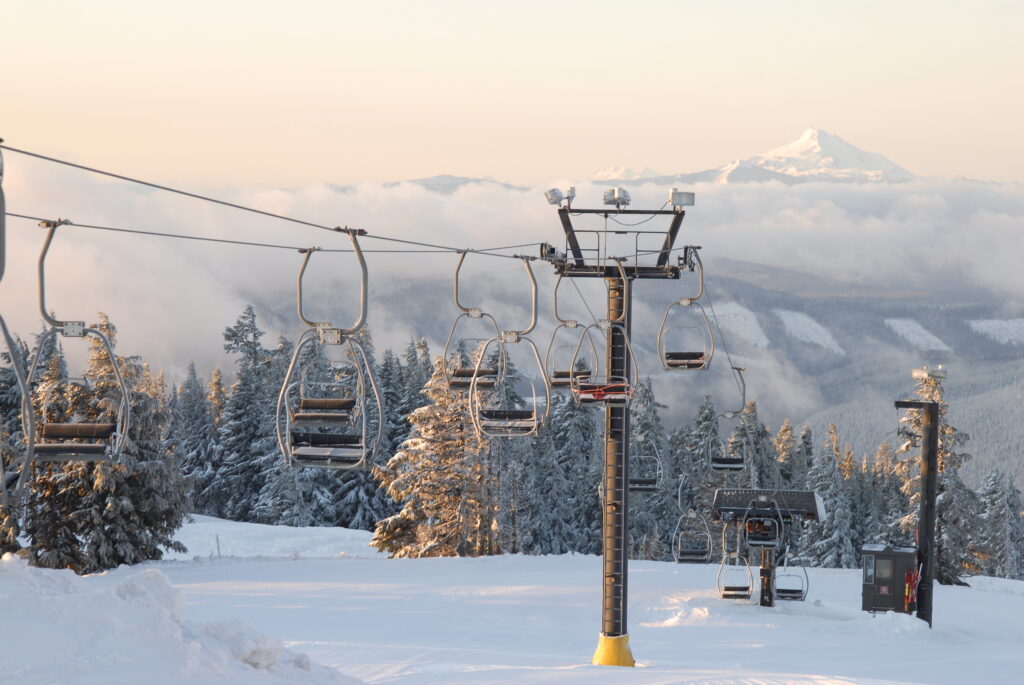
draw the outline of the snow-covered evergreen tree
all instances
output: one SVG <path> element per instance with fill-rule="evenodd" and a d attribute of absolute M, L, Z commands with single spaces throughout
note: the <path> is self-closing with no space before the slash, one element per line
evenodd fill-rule
<path fill-rule="evenodd" d="M 216 474 L 213 458 L 215 451 L 215 427 L 210 403 L 205 390 L 197 375 L 194 364 L 190 363 L 185 379 L 177 389 L 172 407 L 167 437 L 169 445 L 176 453 L 189 489 L 193 512 L 211 515 L 201 494 L 209 491 Z"/>
<path fill-rule="evenodd" d="M 1021 495 L 1008 477 L 995 468 L 985 479 L 978 493 L 981 512 L 979 533 L 976 542 L 979 553 L 981 572 L 986 575 L 1016 579 L 1024 576 L 1024 547 L 1021 543 L 1024 538 L 1024 522 L 1021 510 Z"/>
<path fill-rule="evenodd" d="M 800 561 L 810 566 L 852 568 L 857 564 L 855 551 L 851 543 L 852 533 L 850 526 L 850 504 L 845 482 L 838 468 L 838 463 L 842 457 L 839 446 L 838 436 L 834 425 L 829 426 L 829 439 L 821 453 L 814 458 L 808 472 L 808 488 L 814 491 L 822 498 L 826 513 L 825 519 L 820 521 L 809 521 L 805 523 L 800 546 Z"/>
<path fill-rule="evenodd" d="M 412 433 L 386 465 L 373 469 L 389 495 L 402 507 L 398 513 L 377 522 L 371 545 L 396 557 L 455 556 L 472 555 L 489 546 L 485 539 L 492 538 L 493 532 L 489 527 L 484 531 L 485 502 L 481 501 L 479 490 L 481 461 L 478 456 L 486 447 L 471 428 L 465 400 L 452 394 L 446 384 L 443 367 L 447 360 L 438 359 L 424 392 L 431 403 L 413 411 L 409 418 L 413 426 Z"/>
<path fill-rule="evenodd" d="M 587 554 L 595 554 L 601 552 L 601 508 L 599 489 L 603 461 L 595 412 L 592 406 L 578 404 L 568 395 L 559 393 L 553 396 L 550 423 L 550 431 L 554 448 L 554 457 L 566 479 L 569 493 L 563 507 L 564 514 L 571 523 L 570 550 Z"/>

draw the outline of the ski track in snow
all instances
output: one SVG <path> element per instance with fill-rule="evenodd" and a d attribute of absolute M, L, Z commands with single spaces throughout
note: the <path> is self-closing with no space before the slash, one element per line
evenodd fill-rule
<path fill-rule="evenodd" d="M 812 344 L 839 355 L 845 355 L 845 352 L 828 330 L 814 319 L 805 313 L 789 310 L 773 310 L 783 323 L 787 334 L 794 339 Z"/>
<path fill-rule="evenodd" d="M 90 684 L 275 683 L 382 683 L 408 685 L 593 684 L 673 685 L 677 684 L 1016 683 L 1024 667 L 1024 621 L 1024 582 L 987 578 L 971 578 L 971 587 L 935 587 L 935 629 L 908 615 L 861 613 L 859 570 L 810 569 L 809 600 L 762 608 L 754 601 L 722 601 L 715 591 L 717 566 L 643 562 L 630 563 L 629 635 L 637 669 L 590 666 L 600 624 L 600 558 L 592 556 L 505 556 L 471 559 L 386 559 L 365 548 L 369 533 L 362 531 L 258 526 L 198 517 L 178 537 L 194 543 L 219 536 L 222 557 L 197 547 L 194 554 L 79 578 L 70 572 L 35 569 L 8 555 L 0 565 L 0 587 L 10 627 L 4 634 L 5 674 L 21 685 L 60 683 Z M 222 556 L 226 548 L 244 556 Z"/>
<path fill-rule="evenodd" d="M 902 318 L 884 319 L 887 326 L 916 349 L 924 351 L 930 351 L 953 352 L 950 347 L 915 320 Z"/>
<path fill-rule="evenodd" d="M 969 320 L 968 323 L 971 329 L 989 337 L 1002 344 L 1024 345 L 1024 319 L 1011 319 L 1007 320 L 990 319 L 986 320 Z"/>
<path fill-rule="evenodd" d="M 727 335 L 734 334 L 739 336 L 758 349 L 766 350 L 770 342 L 757 320 L 756 315 L 750 310 L 735 302 L 729 302 L 715 308 L 714 313 L 719 323 Z"/>

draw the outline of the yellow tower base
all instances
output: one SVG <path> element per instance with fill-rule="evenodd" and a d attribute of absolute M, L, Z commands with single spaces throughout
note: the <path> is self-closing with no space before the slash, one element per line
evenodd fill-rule
<path fill-rule="evenodd" d="M 592 661 L 594 665 L 633 667 L 635 663 L 630 648 L 628 635 L 612 636 L 601 634 L 599 638 L 599 642 Z"/>

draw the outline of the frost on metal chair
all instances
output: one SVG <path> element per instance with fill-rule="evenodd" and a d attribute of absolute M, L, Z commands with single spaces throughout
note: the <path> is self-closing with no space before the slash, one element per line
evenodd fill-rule
<path fill-rule="evenodd" d="M 624 324 L 628 313 L 624 309 L 618 319 L 610 320 L 601 320 L 582 329 L 569 369 L 576 368 L 585 343 L 585 339 L 591 331 L 601 331 L 604 335 L 606 347 L 609 345 L 612 331 L 617 331 L 622 337 L 629 369 L 628 376 L 611 374 L 607 358 L 604 364 L 597 364 L 592 376 L 587 379 L 576 377 L 570 377 L 570 388 L 576 401 L 581 404 L 610 404 L 614 406 L 629 406 L 639 380 L 637 360 L 633 350 L 628 332 Z M 630 302 L 629 290 L 630 284 L 620 260 L 615 260 L 624 292 L 623 302 Z"/>
<path fill-rule="evenodd" d="M 453 322 L 442 353 L 442 367 L 447 387 L 454 393 L 463 393 L 472 390 L 489 393 L 494 391 L 505 375 L 506 367 L 505 347 L 500 346 L 495 366 L 486 366 L 478 361 L 485 359 L 484 343 L 480 341 L 501 337 L 502 332 L 493 316 L 479 308 L 464 306 L 460 299 L 460 274 L 467 252 L 460 252 L 454 276 L 454 303 L 461 312 Z M 490 325 L 487 338 L 455 338 L 460 325 L 472 320 L 487 321 Z M 475 352 L 471 357 L 459 353 L 454 361 L 454 368 L 449 368 L 453 361 L 451 357 L 455 349 L 463 349 L 468 341 L 478 341 Z"/>
<path fill-rule="evenodd" d="M 698 253 L 699 247 L 685 246 L 683 255 L 679 260 L 680 267 L 696 272 L 698 285 L 695 292 L 672 303 L 666 308 L 657 337 L 657 350 L 663 369 L 669 371 L 704 370 L 709 368 L 715 349 L 715 338 L 710 321 L 704 308 L 698 301 L 704 293 L 703 267 Z M 673 318 L 682 320 L 672 324 Z M 680 312 L 672 314 L 678 307 Z"/>
<path fill-rule="evenodd" d="M 67 222 L 57 221 L 43 221 L 40 225 L 48 230 L 38 263 L 40 313 L 49 327 L 40 339 L 26 378 L 29 383 L 36 376 L 44 349 L 48 349 L 58 335 L 66 339 L 80 339 L 91 337 L 99 341 L 101 350 L 107 355 L 116 390 L 114 398 L 106 397 L 92 403 L 99 411 L 90 416 L 75 414 L 51 420 L 50 403 L 54 386 L 48 388 L 40 418 L 41 424 L 32 438 L 33 459 L 38 462 L 115 461 L 120 457 L 125 446 L 131 421 L 130 408 L 130 392 L 121 371 L 109 337 L 100 330 L 86 326 L 83 321 L 65 321 L 57 319 L 47 311 L 45 295 L 45 260 L 58 227 Z M 28 424 L 35 420 L 23 409 L 23 424 L 29 436 Z"/>
<path fill-rule="evenodd" d="M 357 337 L 366 320 L 368 271 L 355 231 L 349 229 L 348 234 L 361 271 L 360 312 L 356 322 L 349 328 L 334 327 L 330 322 L 312 321 L 305 316 L 303 309 L 303 278 L 311 256 L 320 248 L 299 250 L 305 255 L 297 280 L 297 306 L 299 319 L 307 326 L 297 341 L 278 397 L 276 429 L 280 449 L 288 465 L 328 469 L 350 469 L 362 467 L 375 456 L 383 438 L 383 421 L 377 421 L 377 429 L 372 438 L 368 433 L 368 411 L 372 405 L 378 416 L 383 416 L 383 405 L 378 385 L 365 349 Z M 336 374 L 326 378 L 309 378 L 310 362 L 303 359 L 304 350 L 339 348 L 344 350 L 351 379 L 339 379 Z M 292 381 L 301 366 L 298 380 Z"/>
<path fill-rule="evenodd" d="M 532 287 L 531 316 L 529 324 L 523 330 L 503 330 L 483 344 L 477 359 L 470 388 L 470 413 L 475 428 L 482 435 L 490 437 L 518 437 L 536 434 L 547 419 L 550 405 L 550 391 L 544 366 L 535 344 L 527 336 L 535 328 L 537 321 L 537 284 L 528 258 L 521 257 Z M 489 379 L 480 372 L 492 345 L 496 345 L 499 351 L 498 360 L 509 359 L 509 348 L 518 345 L 524 346 L 534 361 L 543 386 L 543 407 L 539 406 L 536 388 L 533 388 L 531 404 L 529 409 L 485 406 L 488 400 L 492 403 L 503 398 L 502 386 L 510 382 L 507 374 L 503 373 L 496 378 L 495 390 L 485 398 L 480 387 L 480 381 Z"/>

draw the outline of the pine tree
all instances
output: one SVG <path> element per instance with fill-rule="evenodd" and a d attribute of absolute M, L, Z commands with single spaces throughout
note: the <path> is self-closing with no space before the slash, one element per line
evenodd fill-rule
<path fill-rule="evenodd" d="M 214 368 L 207 389 L 207 397 L 210 408 L 211 417 L 215 426 L 219 428 L 223 411 L 226 403 L 226 392 L 222 378 L 222 374 L 219 368 Z"/>
<path fill-rule="evenodd" d="M 649 378 L 644 378 L 638 385 L 631 407 L 630 460 L 630 477 L 653 477 L 657 474 L 661 476 L 655 492 L 640 494 L 630 498 L 631 518 L 631 535 L 634 541 L 634 555 L 641 554 L 638 558 L 663 560 L 668 558 L 671 544 L 668 538 L 672 531 L 667 521 L 676 519 L 677 482 L 673 473 L 666 471 L 666 462 L 668 458 L 668 440 L 657 411 L 665 406 L 657 402 Z"/>
<path fill-rule="evenodd" d="M 377 522 L 370 544 L 397 557 L 452 556 L 473 555 L 486 546 L 482 538 L 493 535 L 490 529 L 484 531 L 481 524 L 484 506 L 477 485 L 481 480 L 479 453 L 486 448 L 471 429 L 465 400 L 452 394 L 446 385 L 443 366 L 447 360 L 438 359 L 433 374 L 423 391 L 431 403 L 416 410 L 409 417 L 413 427 L 410 437 L 403 442 L 399 450 L 384 466 L 375 468 L 374 472 L 389 494 L 402 507 L 398 513 Z"/>
<path fill-rule="evenodd" d="M 756 402 L 747 402 L 740 416 L 740 422 L 730 436 L 726 446 L 727 453 L 733 456 L 742 456 L 747 466 L 749 488 L 780 488 L 782 484 L 777 459 L 770 434 L 765 426 L 758 419 Z"/>
<path fill-rule="evenodd" d="M 1015 579 L 1024 576 L 1024 549 L 1019 543 L 1022 536 L 1021 494 L 1005 475 L 996 468 L 985 479 L 978 493 L 981 510 L 980 531 L 977 542 L 981 571 L 987 575 Z"/>
<path fill-rule="evenodd" d="M 212 513 L 202 495 L 210 490 L 216 475 L 215 465 L 213 461 L 215 450 L 215 428 L 211 404 L 198 378 L 194 364 L 190 363 L 185 379 L 177 390 L 172 408 L 168 431 L 168 444 L 175 451 L 189 488 L 192 511 L 203 514 Z"/>
<path fill-rule="evenodd" d="M 838 467 L 841 456 L 837 433 L 834 425 L 829 425 L 829 439 L 824 450 L 814 459 L 808 472 L 808 488 L 821 496 L 826 512 L 825 520 L 805 522 L 800 548 L 800 560 L 810 566 L 852 568 L 856 566 L 856 555 L 851 542 L 849 495 Z"/>
<path fill-rule="evenodd" d="M 277 396 L 271 390 L 264 364 L 268 359 L 269 353 L 260 342 L 263 332 L 257 325 L 253 306 L 248 305 L 232 327 L 225 329 L 225 351 L 239 355 L 236 361 L 238 368 L 237 376 L 220 417 L 217 440 L 220 452 L 220 464 L 210 488 L 200 494 L 215 515 L 233 520 L 251 521 L 256 500 L 265 483 L 263 476 L 255 463 L 258 457 L 266 454 L 267 441 L 276 440 L 270 407 L 270 396 Z"/>
<path fill-rule="evenodd" d="M 592 407 L 578 404 L 565 394 L 554 395 L 550 418 L 550 429 L 554 450 L 554 459 L 567 480 L 568 496 L 563 508 L 571 530 L 568 536 L 570 550 L 586 554 L 595 554 L 601 552 L 601 505 L 599 495 L 603 457 L 600 452 L 596 418 Z"/>

